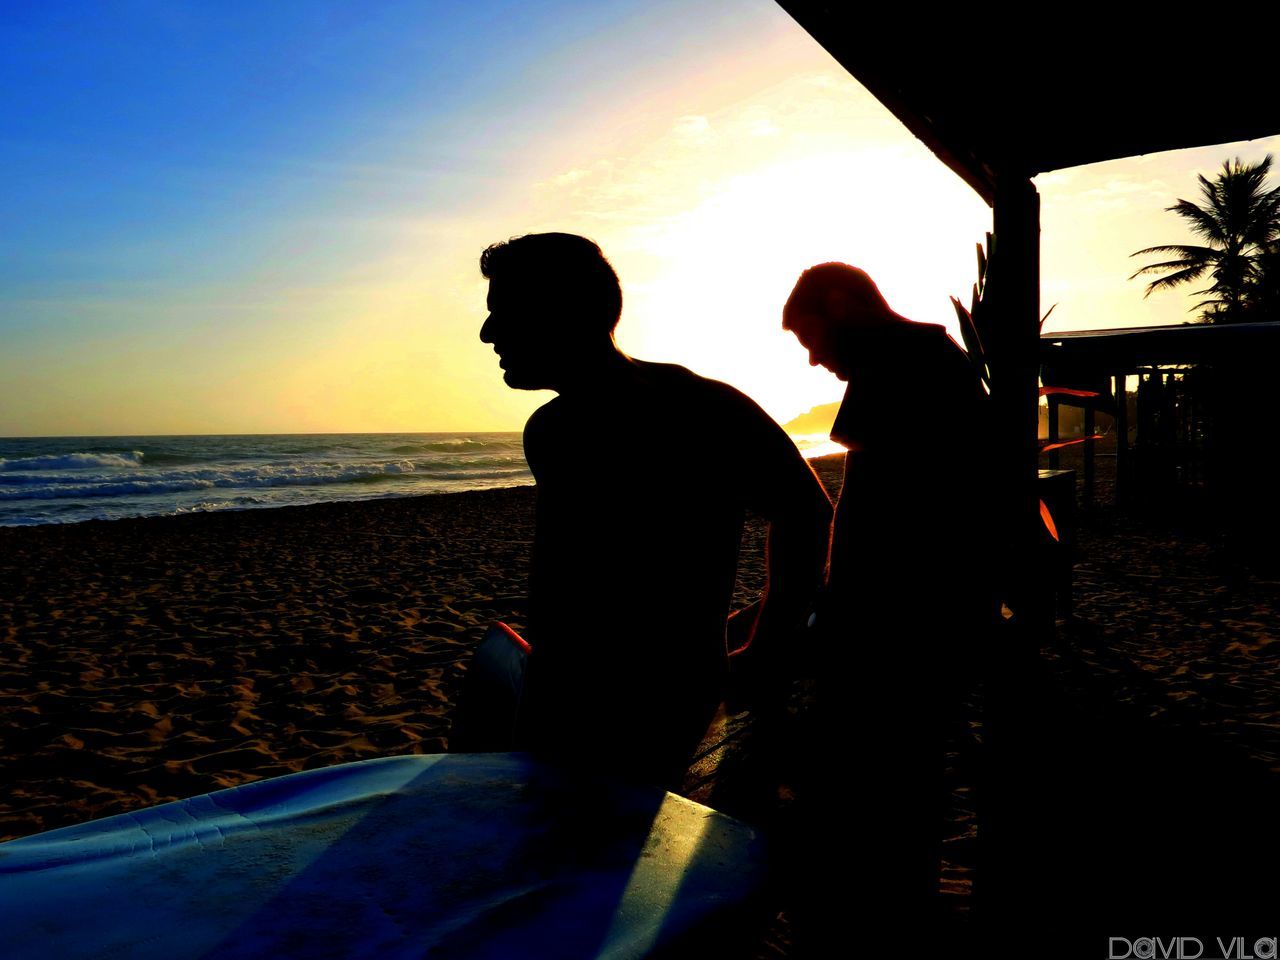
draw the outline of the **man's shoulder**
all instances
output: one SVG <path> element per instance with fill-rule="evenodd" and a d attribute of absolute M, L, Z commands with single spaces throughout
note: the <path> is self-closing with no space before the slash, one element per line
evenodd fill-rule
<path fill-rule="evenodd" d="M 526 422 L 523 433 L 523 440 L 527 459 L 530 454 L 555 444 L 568 427 L 566 420 L 566 409 L 560 398 L 556 397 L 539 407 L 531 414 Z"/>
<path fill-rule="evenodd" d="M 563 406 L 559 397 L 555 397 L 534 410 L 526 421 L 525 432 L 544 430 L 563 419 Z"/>
<path fill-rule="evenodd" d="M 759 407 L 746 394 L 729 384 L 697 373 L 679 364 L 640 361 L 646 375 L 655 387 L 681 393 L 691 402 L 709 404 L 731 409 L 737 407 L 745 413 L 759 411 Z"/>
<path fill-rule="evenodd" d="M 793 442 L 774 418 L 747 394 L 731 384 L 701 375 L 675 364 L 661 364 L 665 374 L 680 384 L 680 405 L 688 420 L 708 426 L 721 450 L 738 460 L 756 463 L 800 457 Z"/>
<path fill-rule="evenodd" d="M 933 323 L 919 323 L 921 340 L 926 343 L 933 354 L 934 358 L 953 364 L 958 361 L 967 363 L 968 358 L 965 350 L 956 340 L 944 325 Z"/>

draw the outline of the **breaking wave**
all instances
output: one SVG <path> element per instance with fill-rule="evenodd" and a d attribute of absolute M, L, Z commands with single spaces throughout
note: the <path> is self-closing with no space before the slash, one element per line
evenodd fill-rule
<path fill-rule="evenodd" d="M 147 474 L 62 477 L 47 477 L 24 475 L 5 477 L 0 485 L 0 500 L 100 497 L 170 493 L 204 489 L 318 485 L 352 483 L 373 483 L 395 479 L 415 472 L 415 465 L 409 460 L 388 463 L 361 465 L 321 464 L 275 465 L 238 469 L 165 471 Z"/>
<path fill-rule="evenodd" d="M 522 444 L 519 438 L 512 440 L 477 440 L 466 438 L 439 440 L 402 444 L 389 448 L 390 453 L 449 453 L 454 454 L 477 453 L 481 451 L 493 451 L 508 453 L 514 450 L 518 451 L 522 449 Z"/>
<path fill-rule="evenodd" d="M 515 486 L 532 483 L 519 433 L 481 434 L 351 434 L 172 436 L 125 436 L 109 438 L 0 438 L 0 526 L 71 522 L 90 519 L 263 508 L 341 500 L 358 500 Z"/>
<path fill-rule="evenodd" d="M 0 471 L 31 470 L 79 470 L 108 467 L 135 468 L 143 465 L 144 453 L 136 450 L 129 453 L 83 453 L 79 452 L 57 455 L 28 457 L 12 459 L 0 459 Z"/>

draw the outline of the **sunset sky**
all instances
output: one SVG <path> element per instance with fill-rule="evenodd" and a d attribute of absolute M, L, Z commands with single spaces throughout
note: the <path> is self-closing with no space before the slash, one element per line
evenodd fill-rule
<path fill-rule="evenodd" d="M 532 231 L 558 229 L 596 238 L 619 271 L 627 300 L 618 339 L 625 350 L 647 359 L 679 362 L 744 389 L 781 421 L 840 396 L 841 386 L 778 328 L 780 308 L 800 270 L 816 261 L 845 260 L 867 268 L 897 310 L 918 320 L 949 321 L 948 294 L 965 294 L 974 279 L 974 245 L 990 227 L 990 210 L 772 2 L 331 3 L 19 2 L 7 4 L 0 36 L 0 170 L 0 435 L 515 430 L 546 396 L 505 389 L 492 351 L 478 340 L 486 290 L 475 261 L 488 242 Z M 1280 151 L 1279 137 L 1057 171 L 1038 178 L 1043 204 L 1043 306 L 1057 303 L 1050 330 L 1183 322 L 1193 300 L 1180 292 L 1143 298 L 1134 249 L 1188 238 L 1167 205 L 1196 195 L 1195 173 Z"/>

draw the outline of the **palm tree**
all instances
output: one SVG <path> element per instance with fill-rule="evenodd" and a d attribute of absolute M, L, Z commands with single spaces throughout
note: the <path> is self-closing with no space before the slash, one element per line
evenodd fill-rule
<path fill-rule="evenodd" d="M 1247 313 L 1248 319 L 1262 321 L 1280 321 L 1280 238 L 1278 238 L 1260 252 L 1256 260 L 1256 281 L 1250 293 Z"/>
<path fill-rule="evenodd" d="M 1207 322 L 1238 322 L 1252 317 L 1258 299 L 1274 292 L 1275 276 L 1271 263 L 1264 269 L 1264 259 L 1270 260 L 1280 236 L 1280 187 L 1264 189 L 1272 159 L 1268 154 L 1261 162 L 1245 165 L 1239 159 L 1224 161 L 1222 170 L 1212 181 L 1199 175 L 1203 206 L 1183 199 L 1167 209 L 1184 218 L 1204 245 L 1162 245 L 1139 250 L 1131 256 L 1161 253 L 1175 254 L 1174 259 L 1146 265 L 1129 278 L 1158 273 L 1166 274 L 1148 284 L 1145 295 L 1198 280 L 1207 273 L 1213 284 L 1194 293 L 1209 296 L 1191 309 L 1202 309 L 1200 320 Z"/>

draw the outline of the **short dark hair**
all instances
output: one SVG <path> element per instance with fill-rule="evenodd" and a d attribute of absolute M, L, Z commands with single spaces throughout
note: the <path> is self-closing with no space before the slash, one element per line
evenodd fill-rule
<path fill-rule="evenodd" d="M 500 277 L 531 281 L 556 295 L 564 311 L 576 321 L 611 332 L 616 326 L 622 310 L 622 292 L 616 273 L 596 243 L 582 236 L 563 233 L 542 233 L 525 235 L 489 245 L 480 256 L 480 269 L 483 276 L 490 280 Z"/>
<path fill-rule="evenodd" d="M 814 314 L 834 320 L 845 319 L 856 307 L 868 308 L 877 312 L 890 310 L 888 305 L 875 283 L 864 270 L 842 262 L 829 262 L 810 267 L 801 274 L 783 310 L 783 328 L 790 329 L 795 312 Z"/>

